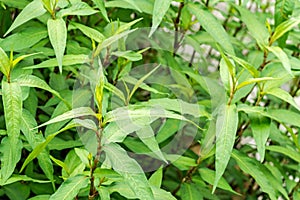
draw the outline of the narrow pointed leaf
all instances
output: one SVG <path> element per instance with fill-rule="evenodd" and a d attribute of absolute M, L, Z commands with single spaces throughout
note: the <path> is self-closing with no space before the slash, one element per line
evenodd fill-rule
<path fill-rule="evenodd" d="M 104 18 L 108 23 L 109 21 L 109 20 L 106 9 L 105 8 L 104 0 L 91 0 L 94 2 L 101 12 Z"/>
<path fill-rule="evenodd" d="M 95 112 L 90 108 L 88 107 L 79 107 L 81 108 L 76 108 L 72 110 L 65 112 L 65 113 L 54 118 L 49 120 L 49 121 L 42 124 L 35 128 L 40 128 L 40 127 L 55 123 L 65 120 L 73 119 L 78 117 L 89 116 L 96 116 Z"/>
<path fill-rule="evenodd" d="M 292 29 L 292 28 L 300 23 L 300 17 L 295 17 L 297 18 L 291 18 L 283 22 L 277 26 L 270 40 L 273 43 L 274 42 L 286 33 Z"/>
<path fill-rule="evenodd" d="M 253 65 L 242 59 L 238 57 L 231 55 L 229 55 L 232 59 L 244 68 L 255 78 L 257 78 L 259 76 L 259 72 Z"/>
<path fill-rule="evenodd" d="M 162 183 L 163 175 L 163 168 L 161 167 L 153 173 L 149 179 L 149 183 L 153 186 L 158 187 L 156 188 L 160 188 Z"/>
<path fill-rule="evenodd" d="M 40 16 L 47 12 L 45 8 L 44 8 L 41 0 L 35 0 L 27 4 L 27 5 L 16 18 L 15 20 L 4 36 L 5 36 L 13 30 L 23 24 L 32 19 Z"/>
<path fill-rule="evenodd" d="M 111 92 L 121 99 L 125 104 L 126 102 L 126 100 L 123 92 L 119 89 L 113 85 L 108 82 L 106 82 L 104 86 L 104 88 Z"/>
<path fill-rule="evenodd" d="M 128 156 L 125 150 L 121 148 L 118 144 L 114 143 L 110 143 L 112 144 L 106 145 L 103 148 L 104 152 L 105 150 L 106 156 L 110 161 L 114 170 L 123 176 L 124 180 L 128 183 L 130 187 L 134 192 L 137 198 L 147 200 L 153 200 L 154 196 L 152 192 L 150 184 L 147 179 L 142 169 L 138 163 L 133 159 Z"/>
<path fill-rule="evenodd" d="M 253 135 L 254 138 L 256 143 L 258 152 L 260 156 L 260 161 L 263 162 L 265 155 L 265 149 L 266 143 L 270 133 L 271 120 L 269 118 L 262 116 L 258 114 L 249 114 L 250 119 L 251 123 L 251 127 Z"/>
<path fill-rule="evenodd" d="M 300 111 L 300 107 L 297 104 L 292 96 L 286 91 L 280 88 L 273 88 L 273 89 L 266 91 L 266 93 L 274 96 L 281 99 L 282 100 L 289 103 L 291 105 Z"/>
<path fill-rule="evenodd" d="M 72 122 L 71 122 L 62 129 L 48 136 L 45 141 L 37 145 L 33 150 L 28 156 L 24 162 L 21 168 L 20 172 L 24 170 L 24 169 L 27 165 L 30 162 L 38 156 L 55 137 L 57 135 L 69 129 L 80 126 L 79 124 Z"/>
<path fill-rule="evenodd" d="M 3 50 L 0 46 L 0 70 L 7 78 L 10 70 L 10 64 L 9 59 L 7 55 Z"/>
<path fill-rule="evenodd" d="M 184 200 L 202 200 L 203 198 L 203 197 L 200 191 L 197 187 L 201 187 L 199 186 L 198 186 L 194 183 L 183 183 L 180 190 L 181 192 L 181 199 Z"/>
<path fill-rule="evenodd" d="M 153 70 L 152 70 L 148 73 L 138 80 L 138 81 L 134 86 L 128 98 L 128 100 L 130 100 L 132 96 L 139 87 L 144 81 L 146 79 L 158 69 L 161 65 L 156 66 Z"/>
<path fill-rule="evenodd" d="M 296 151 L 293 149 L 280 146 L 270 145 L 272 146 L 267 146 L 266 149 L 273 152 L 277 152 L 281 154 L 283 154 L 289 157 L 295 161 L 299 163 L 300 163 L 300 153 Z"/>
<path fill-rule="evenodd" d="M 89 61 L 89 56 L 87 55 L 81 54 L 77 54 L 79 55 L 65 55 L 63 58 L 62 62 L 63 66 L 68 66 L 77 64 L 81 64 L 88 63 Z M 46 68 L 58 66 L 57 59 L 53 58 L 55 59 L 50 59 L 42 62 L 36 65 L 28 66 L 29 67 L 24 67 L 24 69 L 33 69 Z"/>
<path fill-rule="evenodd" d="M 245 155 L 241 153 L 236 150 L 235 149 L 232 153 L 232 156 L 235 160 L 241 169 L 246 173 L 250 174 L 255 180 L 261 188 L 261 189 L 269 195 L 271 199 L 277 199 L 276 196 L 274 188 L 272 188 L 271 184 L 266 176 L 263 171 L 265 167 L 260 163 L 256 160 L 252 158 L 250 158 Z"/>
<path fill-rule="evenodd" d="M 21 157 L 22 147 L 22 142 L 20 139 L 11 137 L 6 137 L 2 139 L 0 147 L 1 157 L 1 164 L 0 185 L 1 185 L 5 184 L 8 179 L 13 173 L 16 167 L 16 165 L 19 161 Z"/>
<path fill-rule="evenodd" d="M 34 179 L 25 175 L 13 175 L 1 186 L 11 184 L 15 182 L 23 181 L 27 182 L 31 181 L 29 182 L 42 183 L 47 183 L 51 182 L 49 181 Z"/>
<path fill-rule="evenodd" d="M 12 67 L 13 69 L 16 65 L 17 64 L 24 59 L 31 56 L 39 54 L 40 53 L 31 53 L 33 54 L 28 54 L 20 56 L 14 60 L 13 60 L 11 68 Z"/>
<path fill-rule="evenodd" d="M 38 130 L 31 130 L 38 125 L 34 118 L 29 111 L 28 111 L 24 109 L 22 113 L 21 131 L 22 131 L 28 142 L 33 149 L 39 145 L 41 143 L 45 141 L 43 135 L 38 133 Z M 37 157 L 40 166 L 47 177 L 51 182 L 54 182 L 54 177 L 53 175 L 54 171 L 52 163 L 49 156 L 49 152 L 45 149 L 41 151 L 41 152 Z"/>
<path fill-rule="evenodd" d="M 282 65 L 288 73 L 292 76 L 293 76 L 291 69 L 291 66 L 290 61 L 287 55 L 280 47 L 272 46 L 266 46 L 267 50 L 271 52 L 281 61 Z"/>
<path fill-rule="evenodd" d="M 250 35 L 256 39 L 259 45 L 261 45 L 266 46 L 268 43 L 269 34 L 267 29 L 264 24 L 260 22 L 255 14 L 243 7 L 239 6 L 235 4 L 230 4 L 232 5 L 238 10 L 241 16 L 241 20 L 245 23 L 250 33 Z"/>
<path fill-rule="evenodd" d="M 137 136 L 138 136 L 145 145 L 155 154 L 162 160 L 166 163 L 168 163 L 166 159 L 164 157 L 155 138 L 154 131 L 153 131 L 151 126 L 150 125 L 146 125 L 148 126 L 145 126 L 139 130 L 136 131 Z"/>
<path fill-rule="evenodd" d="M 57 14 L 58 17 L 62 17 L 70 15 L 74 15 L 81 16 L 91 15 L 97 13 L 98 11 L 90 7 L 87 3 L 83 2 L 77 2 L 79 3 L 72 4 L 72 6 L 68 8 L 60 10 Z"/>
<path fill-rule="evenodd" d="M 216 125 L 216 174 L 214 183 L 213 192 L 216 188 L 218 183 L 226 168 L 229 161 L 235 140 L 236 130 L 237 132 L 238 118 L 238 113 L 235 105 L 223 105 L 220 109 L 218 115 Z"/>
<path fill-rule="evenodd" d="M 83 175 L 76 175 L 76 176 L 68 178 L 67 180 L 63 182 L 63 183 L 53 195 L 51 195 L 49 200 L 73 200 L 76 196 L 79 193 L 80 189 L 87 187 L 89 180 L 89 178 Z"/>
<path fill-rule="evenodd" d="M 62 18 L 59 18 L 55 19 L 49 19 L 47 23 L 48 32 L 50 41 L 52 45 L 55 52 L 56 57 L 60 72 L 62 73 L 63 58 L 66 45 L 67 35 L 67 30 L 65 22 Z"/>
<path fill-rule="evenodd" d="M 60 94 L 56 91 L 51 88 L 45 81 L 41 79 L 36 76 L 30 75 L 23 75 L 19 77 L 16 80 L 17 83 L 21 85 L 19 86 L 34 87 L 39 88 L 50 92 L 55 95 L 61 98 Z"/>
<path fill-rule="evenodd" d="M 15 139 L 19 138 L 20 132 L 20 127 L 22 112 L 22 93 L 20 85 L 17 83 L 7 83 L 6 81 L 2 81 L 2 90 L 3 94 L 2 95 L 4 108 L 5 124 L 6 122 L 7 133 L 8 137 L 15 138 Z"/>
<path fill-rule="evenodd" d="M 188 4 L 188 8 L 192 14 L 194 14 L 201 25 L 213 38 L 215 42 L 219 43 L 226 53 L 228 53 L 232 55 L 235 55 L 234 49 L 230 41 L 229 35 L 227 34 L 225 30 L 220 23 L 206 8 L 202 8 L 199 4 L 190 4 L 192 3 Z"/>
<path fill-rule="evenodd" d="M 150 36 L 155 32 L 162 20 L 169 8 L 171 4 L 172 0 L 155 0 L 152 16 L 152 25 L 151 30 L 149 36 Z"/>
<path fill-rule="evenodd" d="M 77 23 L 73 22 L 69 24 L 71 25 L 75 28 L 80 30 L 83 34 L 99 43 L 101 43 L 105 38 L 106 37 L 97 30 L 84 25 Z"/>
<path fill-rule="evenodd" d="M 204 181 L 212 185 L 213 185 L 215 175 L 215 171 L 211 170 L 207 168 L 202 168 L 198 170 L 201 177 Z M 217 187 L 230 192 L 234 194 L 238 195 L 240 194 L 234 191 L 226 180 L 225 178 L 221 177 L 220 181 L 218 183 Z"/>
<path fill-rule="evenodd" d="M 270 77 L 263 77 L 261 78 L 251 78 L 239 84 L 236 89 L 238 90 L 242 88 L 243 87 L 247 86 L 247 85 L 255 83 L 262 82 L 270 80 L 276 80 L 276 78 Z"/>

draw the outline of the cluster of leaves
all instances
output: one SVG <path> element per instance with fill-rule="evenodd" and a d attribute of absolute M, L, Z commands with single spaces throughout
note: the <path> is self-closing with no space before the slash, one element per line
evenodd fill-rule
<path fill-rule="evenodd" d="M 300 128 L 300 107 L 295 101 L 300 92 L 300 49 L 300 2 L 292 0 L 277 0 L 273 3 L 254 0 L 235 1 L 151 0 L 43 0 L 23 1 L 0 0 L 0 60 L 1 82 L 0 153 L 1 168 L 0 175 L 0 197 L 16 200 L 29 199 L 35 200 L 50 199 L 164 199 L 252 199 L 300 199 L 300 142 L 298 135 Z"/>

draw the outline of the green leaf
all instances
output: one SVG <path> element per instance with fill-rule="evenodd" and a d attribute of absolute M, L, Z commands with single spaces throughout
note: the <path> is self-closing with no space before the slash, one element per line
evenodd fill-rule
<path fill-rule="evenodd" d="M 68 168 L 65 163 L 57 159 L 50 155 L 51 160 L 56 164 L 61 167 L 62 167 L 63 170 L 68 171 Z"/>
<path fill-rule="evenodd" d="M 26 54 L 18 57 L 12 61 L 11 65 L 11 69 L 13 69 L 19 62 L 28 57 L 33 56 L 41 53 L 33 53 L 31 54 Z"/>
<path fill-rule="evenodd" d="M 178 120 L 172 119 L 167 119 L 160 128 L 157 132 L 156 135 L 156 139 L 158 143 L 162 143 L 163 142 L 174 135 L 176 131 L 180 130 L 180 129 L 184 123 L 182 123 Z"/>
<path fill-rule="evenodd" d="M 176 199 L 171 193 L 166 191 L 166 190 L 161 189 L 151 185 L 151 189 L 152 189 L 154 195 L 154 199 L 157 200 L 176 200 Z"/>
<path fill-rule="evenodd" d="M 270 39 L 271 44 L 272 43 L 279 39 L 281 37 L 286 33 L 292 29 L 292 28 L 300 23 L 300 17 L 295 17 L 297 18 L 291 18 L 283 22 L 277 26 L 275 30 Z"/>
<path fill-rule="evenodd" d="M 154 0 L 144 0 L 134 1 L 135 6 L 126 1 L 122 0 L 114 0 L 112 1 L 106 1 L 105 3 L 105 7 L 114 8 L 130 9 L 137 10 L 137 11 L 146 13 L 150 15 L 154 14 L 153 13 L 153 10 Z"/>
<path fill-rule="evenodd" d="M 257 161 L 252 158 L 250 158 L 236 150 L 235 149 L 232 153 L 232 157 L 234 158 L 241 169 L 246 173 L 250 174 L 255 180 L 261 188 L 262 190 L 263 191 L 267 193 L 271 199 L 277 199 L 276 196 L 275 190 L 276 189 L 272 188 L 271 184 L 266 176 L 263 171 L 263 167 L 265 167 Z"/>
<path fill-rule="evenodd" d="M 2 94 L 4 110 L 5 121 L 7 130 L 7 133 L 8 137 L 15 138 L 15 139 L 19 138 L 20 132 L 20 127 L 22 112 L 22 93 L 20 85 L 17 83 L 7 83 L 7 82 L 3 80 L 2 83 L 2 90 L 3 94 Z"/>
<path fill-rule="evenodd" d="M 134 52 L 135 51 L 114 51 L 116 52 L 112 52 L 112 56 L 113 55 L 124 58 L 130 61 L 138 61 L 142 59 L 142 54 Z"/>
<path fill-rule="evenodd" d="M 137 83 L 136 83 L 131 91 L 129 96 L 128 97 L 128 101 L 130 100 L 132 96 L 139 87 L 144 81 L 145 80 L 158 69 L 161 65 L 159 65 L 157 66 L 148 73 L 139 79 Z"/>
<path fill-rule="evenodd" d="M 11 26 L 4 35 L 5 36 L 13 30 L 23 24 L 32 19 L 40 16 L 47 12 L 46 11 L 44 8 L 41 0 L 35 0 L 27 4 L 27 5 L 16 18 L 12 25 Z"/>
<path fill-rule="evenodd" d="M 273 88 L 271 89 L 266 91 L 266 94 L 269 94 L 281 99 L 282 100 L 289 103 L 291 105 L 300 111 L 300 109 L 298 105 L 296 103 L 293 97 L 286 91 L 280 88 Z"/>
<path fill-rule="evenodd" d="M 124 95 L 122 91 L 113 85 L 108 82 L 106 82 L 104 86 L 104 88 L 111 92 L 117 96 L 125 103 L 126 103 L 126 100 Z"/>
<path fill-rule="evenodd" d="M 254 83 L 262 82 L 271 80 L 275 80 L 278 78 L 268 77 L 263 77 L 261 78 L 251 78 L 239 84 L 236 89 L 238 90 L 241 89 L 241 88 Z"/>
<path fill-rule="evenodd" d="M 78 29 L 84 34 L 88 37 L 94 40 L 99 43 L 101 43 L 105 38 L 106 37 L 97 30 L 81 24 L 73 22 L 71 22 L 69 26 L 69 29 L 73 29 L 73 27 Z"/>
<path fill-rule="evenodd" d="M 62 177 L 65 179 L 75 176 L 79 174 L 83 174 L 83 172 L 86 167 L 86 166 L 75 152 L 73 149 L 67 154 L 63 164 L 61 161 L 59 161 L 62 167 L 63 165 L 62 173 Z"/>
<path fill-rule="evenodd" d="M 262 116 L 258 114 L 249 114 L 249 116 L 251 123 L 251 127 L 253 135 L 254 138 L 256 143 L 258 152 L 260 156 L 260 161 L 263 162 L 265 155 L 265 149 L 266 143 L 270 133 L 271 120 L 269 118 Z"/>
<path fill-rule="evenodd" d="M 15 174 L 11 176 L 2 186 L 10 184 L 16 182 L 23 181 L 28 182 L 28 181 L 32 182 L 41 183 L 47 183 L 51 182 L 49 181 L 34 179 L 25 175 L 15 175 Z"/>
<path fill-rule="evenodd" d="M 143 20 L 143 18 L 139 18 L 137 19 L 127 23 L 123 24 L 119 27 L 118 28 L 115 34 L 119 34 L 127 30 L 132 26 L 138 22 L 142 20 Z"/>
<path fill-rule="evenodd" d="M 33 149 L 41 143 L 45 141 L 45 140 L 42 134 L 38 134 L 38 133 L 37 129 L 33 130 L 32 129 L 37 126 L 37 123 L 34 118 L 30 113 L 30 112 L 24 109 L 23 110 L 22 115 L 21 130 L 26 138 L 28 142 Z M 54 179 L 53 175 L 54 171 L 52 163 L 49 156 L 49 152 L 45 149 L 41 151 L 41 152 L 37 157 L 40 166 L 47 177 L 54 185 Z"/>
<path fill-rule="evenodd" d="M 1 140 L 1 142 L 0 151 L 2 155 L 1 156 L 1 168 L 0 185 L 4 185 L 8 179 L 13 173 L 16 167 L 16 165 L 19 161 L 21 157 L 21 153 L 23 145 L 21 140 L 16 138 L 10 137 L 6 137 Z"/>
<path fill-rule="evenodd" d="M 33 26 L 26 28 L 21 31 L 7 37 L 4 40 L 0 41 L 0 45 L 5 51 L 9 51 L 13 50 L 15 52 L 31 47 L 37 43 L 41 40 L 47 37 L 47 30 L 43 27 L 31 27 Z"/>
<path fill-rule="evenodd" d="M 138 136 L 145 145 L 155 154 L 162 160 L 166 163 L 168 163 L 166 159 L 164 158 L 163 154 L 160 149 L 157 140 L 156 142 L 154 131 L 153 131 L 151 126 L 149 125 L 147 125 L 136 131 L 137 136 Z"/>
<path fill-rule="evenodd" d="M 121 148 L 118 144 L 114 143 L 110 143 L 110 144 L 103 146 L 103 149 L 106 154 L 106 156 L 110 161 L 114 170 L 123 176 L 126 182 L 134 192 L 137 198 L 142 199 L 149 200 L 153 200 L 154 198 L 150 185 L 142 169 L 138 163 L 133 159 L 128 156 L 125 150 Z"/>
<path fill-rule="evenodd" d="M 272 146 L 267 146 L 266 149 L 270 151 L 275 152 L 282 154 L 283 154 L 289 157 L 295 161 L 299 163 L 300 163 L 300 153 L 297 151 L 296 151 L 293 149 L 292 148 L 279 146 L 271 145 Z"/>
<path fill-rule="evenodd" d="M 281 109 L 269 109 L 266 111 L 265 112 L 264 108 L 255 106 L 252 107 L 248 105 L 244 104 L 240 104 L 238 107 L 238 111 L 242 111 L 248 114 L 249 113 L 254 113 L 262 115 L 266 117 L 268 117 L 280 123 L 284 123 L 293 125 L 299 127 L 300 127 L 300 114 L 292 111 L 291 110 Z"/>
<path fill-rule="evenodd" d="M 131 5 L 133 8 L 140 12 L 142 12 L 140 8 L 136 2 L 137 1 L 131 0 L 122 0 L 124 1 Z"/>
<path fill-rule="evenodd" d="M 105 8 L 104 0 L 91 0 L 94 2 L 101 12 L 101 13 L 106 21 L 109 22 L 109 20 L 106 9 Z"/>
<path fill-rule="evenodd" d="M 198 189 L 199 185 L 198 187 L 195 183 L 183 183 L 181 186 L 180 192 L 181 196 L 181 199 L 184 200 L 202 200 L 203 198 L 202 194 Z"/>
<path fill-rule="evenodd" d="M 153 186 L 158 187 L 156 188 L 160 188 L 162 183 L 163 175 L 163 168 L 161 167 L 153 173 L 149 179 L 149 183 Z"/>
<path fill-rule="evenodd" d="M 233 60 L 245 69 L 255 78 L 257 78 L 259 76 L 259 72 L 253 65 L 242 59 L 238 57 L 231 55 L 229 55 Z"/>
<path fill-rule="evenodd" d="M 0 0 L 0 2 L 2 2 L 7 5 L 11 7 L 17 8 L 19 9 L 23 9 L 29 2 L 25 0 L 23 1 L 18 1 L 4 0 Z"/>
<path fill-rule="evenodd" d="M 89 61 L 89 56 L 87 55 L 81 54 L 77 54 L 79 55 L 65 55 L 63 56 L 62 65 L 64 66 L 68 66 L 72 65 L 88 63 Z M 46 68 L 58 66 L 57 60 L 55 59 L 51 59 L 44 61 L 36 65 L 29 66 L 27 67 L 22 68 L 24 69 L 33 69 Z"/>
<path fill-rule="evenodd" d="M 207 168 L 201 168 L 198 170 L 201 177 L 204 181 L 212 185 L 213 185 L 214 181 L 215 173 L 216 172 Z M 235 192 L 228 183 L 225 178 L 221 177 L 220 181 L 218 183 L 217 187 L 222 189 L 228 191 L 237 195 L 239 195 L 239 193 Z"/>
<path fill-rule="evenodd" d="M 213 193 L 216 188 L 219 181 L 224 172 L 229 161 L 235 140 L 235 136 L 237 131 L 238 121 L 238 113 L 235 105 L 222 105 L 219 110 L 216 125 L 216 174 L 213 189 Z"/>
<path fill-rule="evenodd" d="M 293 0 L 277 0 L 275 6 L 274 18 L 275 20 L 275 27 L 279 26 L 283 22 L 287 20 L 288 20 L 289 16 L 291 16 L 293 13 L 295 6 L 295 1 Z M 288 32 L 286 33 L 278 39 L 277 40 L 278 46 L 283 48 L 284 47 L 286 46 L 286 41 L 288 37 Z"/>
<path fill-rule="evenodd" d="M 137 29 L 132 29 L 134 30 L 129 30 L 116 35 L 114 35 L 106 39 L 100 44 L 97 47 L 94 54 L 95 56 L 100 54 L 103 49 L 111 45 L 115 42 L 124 37 L 135 31 Z"/>
<path fill-rule="evenodd" d="M 227 63 L 223 57 L 220 62 L 220 71 L 219 71 L 222 82 L 224 85 L 224 87 L 229 94 L 230 92 L 233 88 L 233 82 L 232 75 L 235 75 L 233 74 L 231 75 L 229 68 L 233 69 L 234 68 L 230 61 L 229 60 L 230 64 L 228 66 Z M 232 72 L 234 71 L 232 70 L 231 70 Z M 231 66 L 233 67 L 230 67 Z"/>
<path fill-rule="evenodd" d="M 266 113 L 264 115 L 273 119 L 281 123 L 285 123 L 290 124 L 295 126 L 300 127 L 300 114 L 289 110 L 281 109 L 268 109 Z"/>
<path fill-rule="evenodd" d="M 53 195 L 51 195 L 49 200 L 59 200 L 57 199 L 64 200 L 73 200 L 78 193 L 79 193 L 80 189 L 84 188 L 88 186 L 89 178 L 83 175 L 79 175 L 69 178 L 65 181 L 62 184 L 58 189 Z"/>
<path fill-rule="evenodd" d="M 94 111 L 90 108 L 88 107 L 79 107 L 81 108 L 76 108 L 72 110 L 66 112 L 61 115 L 58 116 L 54 118 L 49 120 L 49 121 L 42 124 L 35 128 L 40 128 L 40 127 L 55 123 L 65 120 L 73 119 L 78 117 L 89 116 L 94 116 L 96 115 Z"/>
<path fill-rule="evenodd" d="M 45 141 L 37 145 L 33 150 L 28 156 L 24 162 L 21 168 L 20 172 L 23 171 L 27 164 L 29 163 L 39 155 L 53 139 L 54 137 L 60 133 L 72 128 L 80 126 L 81 125 L 71 122 L 62 129 L 48 136 Z"/>
<path fill-rule="evenodd" d="M 7 77 L 9 76 L 10 70 L 10 63 L 9 59 L 7 55 L 0 46 L 0 71 Z"/>
<path fill-rule="evenodd" d="M 98 192 L 101 199 L 102 200 L 110 200 L 111 198 L 110 197 L 110 193 L 108 189 L 102 186 L 96 188 Z"/>
<path fill-rule="evenodd" d="M 57 17 L 61 17 L 61 18 L 69 15 L 73 15 L 82 16 L 91 15 L 96 13 L 99 12 L 90 7 L 87 3 L 83 2 L 77 2 L 79 3 L 72 4 L 71 7 L 64 9 L 60 10 L 57 14 Z"/>
<path fill-rule="evenodd" d="M 161 94 L 168 95 L 168 93 L 164 93 L 159 91 L 152 87 L 151 87 L 145 83 L 141 83 L 139 87 L 144 90 L 151 92 L 155 94 Z M 123 76 L 121 80 L 123 80 L 127 83 L 134 85 L 136 85 L 139 80 L 131 76 L 127 75 Z"/>
<path fill-rule="evenodd" d="M 62 18 L 58 18 L 54 19 L 48 19 L 47 24 L 48 32 L 50 41 L 52 45 L 55 52 L 56 57 L 60 72 L 62 73 L 63 58 L 66 45 L 67 35 L 67 30 L 65 22 Z"/>
<path fill-rule="evenodd" d="M 258 44 L 263 46 L 267 46 L 268 43 L 269 33 L 265 25 L 258 20 L 256 15 L 245 8 L 237 5 L 235 4 L 230 4 L 233 6 L 238 10 L 241 16 L 241 20 L 245 23 L 249 31 L 251 36 L 255 38 Z"/>
<path fill-rule="evenodd" d="M 293 74 L 292 74 L 290 61 L 287 55 L 280 47 L 272 46 L 265 46 L 265 48 L 271 52 L 281 61 L 282 65 L 289 74 L 293 77 Z"/>
<path fill-rule="evenodd" d="M 180 99 L 175 99 L 161 98 L 159 99 L 151 99 L 147 102 L 145 103 L 145 107 L 146 105 L 151 106 L 156 106 L 164 108 L 164 109 L 174 111 L 179 113 L 183 115 L 187 114 L 196 117 L 206 117 L 210 119 L 211 118 L 210 114 L 206 111 L 204 106 L 193 103 L 186 102 Z"/>
<path fill-rule="evenodd" d="M 192 158 L 180 155 L 173 154 L 169 154 L 164 156 L 175 166 L 179 169 L 183 171 L 185 170 L 189 170 L 192 167 L 196 167 L 197 165 L 196 160 Z"/>
<path fill-rule="evenodd" d="M 172 0 L 155 0 L 152 16 L 152 25 L 151 30 L 149 36 L 149 37 L 155 32 L 162 20 L 169 8 L 171 4 Z"/>
<path fill-rule="evenodd" d="M 35 76 L 31 75 L 22 75 L 16 79 L 16 81 L 20 86 L 33 87 L 39 88 L 50 92 L 56 96 L 63 101 L 66 105 L 70 107 L 69 103 L 63 99 L 59 93 L 51 88 L 45 81 Z"/>
<path fill-rule="evenodd" d="M 220 23 L 209 11 L 204 8 L 203 8 L 197 4 L 190 4 L 192 3 L 188 4 L 188 8 L 192 14 L 194 14 L 201 25 L 213 38 L 215 42 L 219 43 L 226 53 L 228 53 L 232 55 L 235 55 L 234 49 L 231 43 L 230 42 L 230 38 Z"/>
<path fill-rule="evenodd" d="M 29 200 L 49 200 L 50 196 L 51 195 L 37 195 L 37 196 L 27 199 Z"/>

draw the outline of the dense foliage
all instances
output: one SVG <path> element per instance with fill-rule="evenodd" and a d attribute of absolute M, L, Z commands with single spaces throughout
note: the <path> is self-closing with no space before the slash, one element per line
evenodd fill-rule
<path fill-rule="evenodd" d="M 0 68 L 1 74 L 0 159 L 1 163 L 0 180 L 0 199 L 24 200 L 67 199 L 140 199 L 144 200 L 241 199 L 300 199 L 300 142 L 299 138 L 300 118 L 299 90 L 300 86 L 300 28 L 300 2 L 296 0 L 259 1 L 255 0 L 224 1 L 214 0 L 52 0 L 0 0 Z"/>

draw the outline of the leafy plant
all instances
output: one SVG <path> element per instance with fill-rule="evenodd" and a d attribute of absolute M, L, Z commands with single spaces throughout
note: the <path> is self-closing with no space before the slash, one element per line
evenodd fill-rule
<path fill-rule="evenodd" d="M 16 1 L 0 0 L 0 66 L 1 76 L 0 159 L 1 163 L 0 178 L 0 196 L 4 199 L 51 199 L 55 200 L 66 199 L 181 199 L 185 200 L 202 199 L 300 199 L 299 179 L 300 145 L 298 134 L 300 126 L 299 79 L 299 41 L 300 5 L 299 1 L 279 0 L 269 2 L 253 1 L 132 0 L 50 0 Z"/>

